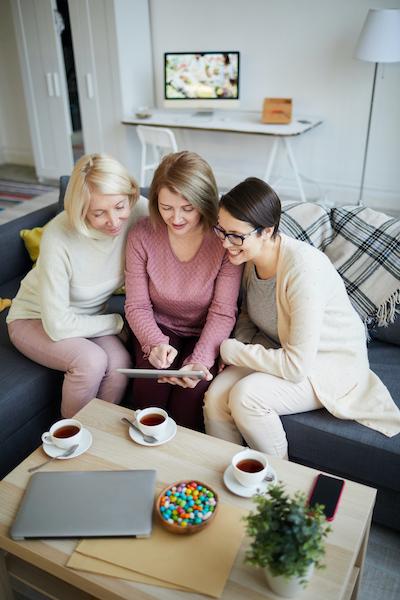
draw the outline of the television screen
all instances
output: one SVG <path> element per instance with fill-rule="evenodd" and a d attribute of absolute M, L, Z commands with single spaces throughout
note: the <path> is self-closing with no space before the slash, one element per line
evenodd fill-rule
<path fill-rule="evenodd" d="M 165 53 L 164 58 L 165 100 L 213 100 L 226 99 L 239 100 L 239 52 L 199 52 L 197 53 Z"/>

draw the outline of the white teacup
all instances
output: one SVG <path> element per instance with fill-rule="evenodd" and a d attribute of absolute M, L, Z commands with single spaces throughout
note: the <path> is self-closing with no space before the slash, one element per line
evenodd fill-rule
<path fill-rule="evenodd" d="M 268 460 L 266 455 L 258 451 L 250 449 L 246 449 L 233 456 L 232 461 L 233 473 L 238 482 L 243 486 L 248 487 L 254 487 L 260 483 L 265 478 L 268 468 Z"/>
<path fill-rule="evenodd" d="M 135 414 L 138 427 L 143 434 L 152 436 L 160 440 L 165 437 L 168 421 L 168 413 L 163 409 L 155 407 L 151 407 L 141 410 L 137 410 Z"/>
<path fill-rule="evenodd" d="M 42 440 L 45 443 L 53 445 L 63 449 L 67 449 L 74 445 L 79 444 L 82 434 L 82 424 L 75 419 L 63 419 L 53 424 L 48 432 L 43 433 Z"/>

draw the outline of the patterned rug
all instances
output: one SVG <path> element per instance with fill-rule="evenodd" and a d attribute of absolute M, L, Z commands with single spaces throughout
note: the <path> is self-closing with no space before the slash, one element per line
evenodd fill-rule
<path fill-rule="evenodd" d="M 11 181 L 3 179 L 0 179 L 0 211 L 1 211 L 14 206 L 19 205 L 24 202 L 32 200 L 32 198 L 43 195 L 49 192 L 54 191 L 54 187 L 46 185 Z"/>
<path fill-rule="evenodd" d="M 58 187 L 47 185 L 14 181 L 0 178 L 0 225 L 20 217 L 57 201 L 58 197 Z"/>

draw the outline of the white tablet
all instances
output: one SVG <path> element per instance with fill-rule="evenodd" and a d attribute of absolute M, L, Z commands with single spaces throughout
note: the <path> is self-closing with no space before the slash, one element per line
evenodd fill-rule
<path fill-rule="evenodd" d="M 131 378 L 155 378 L 157 379 L 163 377 L 177 377 L 181 378 L 188 377 L 194 379 L 204 379 L 206 374 L 202 371 L 187 371 L 164 369 L 134 369 L 118 368 L 117 371 L 126 375 Z"/>

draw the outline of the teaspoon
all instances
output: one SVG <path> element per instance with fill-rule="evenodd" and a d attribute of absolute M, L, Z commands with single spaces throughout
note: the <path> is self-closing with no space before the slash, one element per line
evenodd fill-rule
<path fill-rule="evenodd" d="M 50 458 L 44 462 L 36 466 L 32 467 L 28 469 L 28 472 L 33 472 L 37 470 L 48 463 L 56 459 L 62 458 L 66 458 L 72 455 L 77 449 L 79 445 L 80 444 L 77 444 L 67 449 L 61 454 Z"/>
<path fill-rule="evenodd" d="M 134 428 L 140 433 L 146 443 L 151 443 L 149 444 L 155 443 L 159 441 L 158 439 L 152 436 L 143 434 L 136 423 L 136 422 L 130 420 L 125 417 L 122 417 L 121 420 L 122 421 Z"/>

